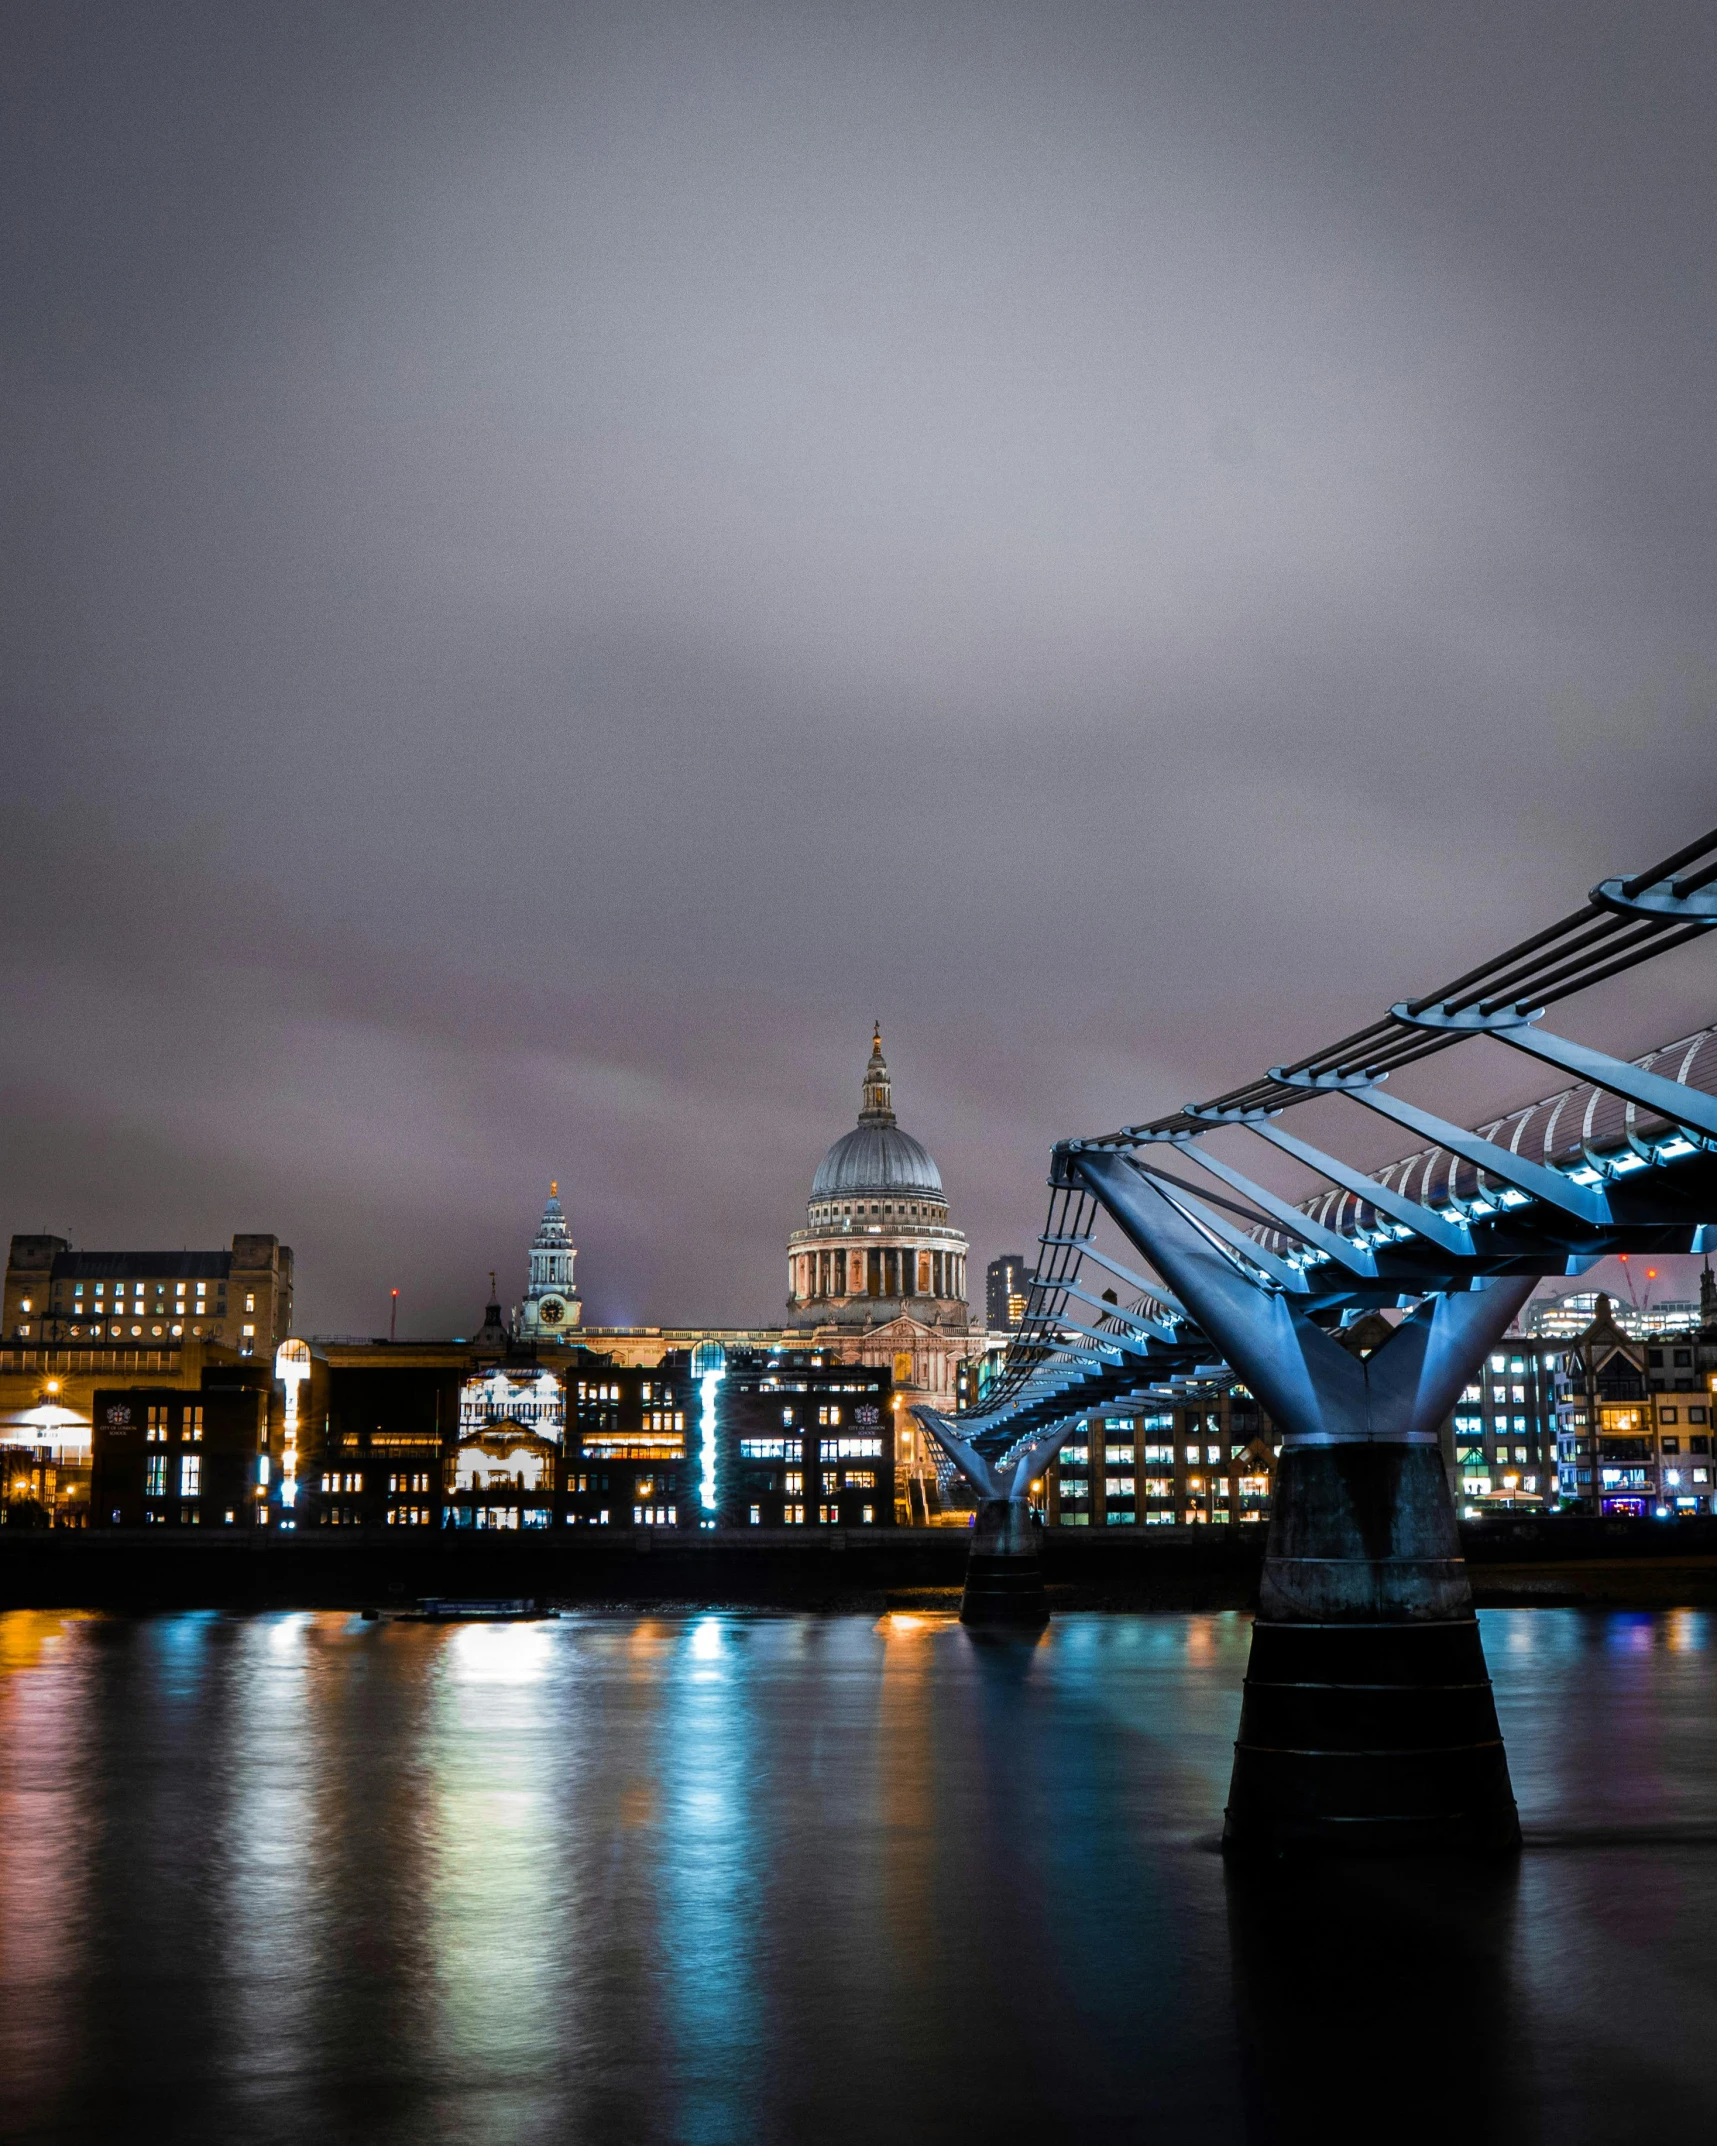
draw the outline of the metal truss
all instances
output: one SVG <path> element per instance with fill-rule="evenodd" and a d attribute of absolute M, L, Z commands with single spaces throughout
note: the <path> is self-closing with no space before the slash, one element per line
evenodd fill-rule
<path fill-rule="evenodd" d="M 1582 909 L 1327 1048 L 1151 1122 L 1057 1145 L 1037 1271 L 1021 1327 L 982 1399 L 953 1420 L 918 1411 L 956 1461 L 993 1497 L 1041 1470 L 1078 1422 L 1091 1415 L 1183 1399 L 1216 1381 L 1232 1382 L 1219 1334 L 1224 1270 L 1256 1301 L 1275 1297 L 1302 1335 L 1307 1320 L 1332 1327 L 1350 1310 L 1443 1303 L 1426 1314 L 1428 1335 L 1449 1320 L 1449 1295 L 1481 1291 L 1495 1307 L 1522 1299 L 1538 1276 L 1578 1273 L 1607 1253 L 1717 1249 L 1717 1103 L 1717 1026 L 1628 1063 L 1546 1031 L 1540 1021 L 1549 1005 L 1717 928 L 1717 829 L 1642 873 L 1600 882 Z M 1392 1073 L 1481 1034 L 1573 1075 L 1574 1085 L 1477 1130 L 1457 1126 L 1389 1091 Z M 1426 1145 L 1384 1170 L 1363 1172 L 1276 1122 L 1299 1103 L 1334 1094 L 1417 1135 Z M 1239 1128 L 1316 1171 L 1330 1189 L 1296 1205 L 1257 1183 L 1204 1144 L 1215 1131 Z M 1194 1322 L 1170 1282 L 1132 1271 L 1092 1241 L 1103 1208 L 1137 1241 L 1165 1247 L 1205 1308 L 1205 1327 Z M 1426 1372 L 1425 1410 L 1438 1404 L 1440 1383 Z M 1112 1285 L 1086 1284 L 1087 1261 Z"/>

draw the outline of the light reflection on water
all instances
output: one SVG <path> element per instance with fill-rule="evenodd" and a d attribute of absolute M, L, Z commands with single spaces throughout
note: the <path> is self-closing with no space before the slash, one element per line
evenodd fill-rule
<path fill-rule="evenodd" d="M 1365 1869 L 1260 1877 L 1228 1871 L 1214 1852 L 1250 1631 L 1241 1616 L 1065 1617 L 1038 1643 L 976 1637 L 945 1617 L 595 1616 L 499 1629 L 377 1624 L 335 1615 L 130 1620 L 20 1613 L 0 1617 L 0 2133 L 7 2137 L 473 2141 L 1245 2138 L 1370 2134 L 1408 2066 L 1414 2111 L 1475 2139 L 1580 2141 L 1710 2135 L 1717 2109 L 1717 1625 L 1698 1610 L 1645 1616 L 1521 1610 L 1483 1618 L 1529 1851 L 1502 1874 Z"/>

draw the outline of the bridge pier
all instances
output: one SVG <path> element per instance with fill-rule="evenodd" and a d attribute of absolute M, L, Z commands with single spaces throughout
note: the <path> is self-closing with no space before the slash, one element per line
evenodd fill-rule
<path fill-rule="evenodd" d="M 1392 1442 L 1296 1446 L 1290 1439 L 1282 1452 L 1222 1838 L 1226 1853 L 1273 1857 L 1309 1851 L 1509 1853 L 1519 1846 L 1518 1818 L 1442 1459 L 1436 1447 Z"/>
<path fill-rule="evenodd" d="M 1204 1332 L 1262 1402 L 1283 1436 L 1224 1832 L 1228 1854 L 1273 1857 L 1332 1851 L 1509 1853 L 1519 1846 L 1518 1820 L 1438 1439 L 1440 1425 L 1534 1286 L 1525 1276 L 1427 1296 L 1379 1347 L 1357 1354 L 1299 1310 L 1286 1292 L 1250 1281 L 1137 1165 L 1115 1152 L 1083 1152 L 1074 1165 L 1106 1209 L 1176 1291 Z"/>
<path fill-rule="evenodd" d="M 1041 1531 L 1029 1505 L 1029 1491 L 1069 1434 L 1076 1419 L 1070 1416 L 1042 1429 L 1029 1444 L 1017 1446 L 1005 1460 L 991 1461 L 955 1432 L 950 1422 L 925 1404 L 915 1404 L 914 1413 L 977 1489 L 980 1501 L 971 1534 L 960 1616 L 966 1625 L 1041 1629 L 1050 1619 L 1042 1574 Z"/>
<path fill-rule="evenodd" d="M 967 1625 L 1039 1629 L 1049 1622 L 1049 1611 L 1042 1573 L 1040 1529 L 1024 1497 L 986 1497 L 981 1500 L 972 1532 L 959 1619 Z"/>

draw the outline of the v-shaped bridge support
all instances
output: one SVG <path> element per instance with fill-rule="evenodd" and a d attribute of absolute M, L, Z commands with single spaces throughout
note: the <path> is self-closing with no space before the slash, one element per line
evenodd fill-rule
<path fill-rule="evenodd" d="M 1225 1833 L 1230 1849 L 1278 1853 L 1290 1846 L 1444 1846 L 1504 1852 L 1518 1845 L 1518 1825 L 1439 1441 L 1439 1427 L 1535 1285 L 1530 1275 L 1427 1298 L 1380 1347 L 1361 1358 L 1310 1320 L 1287 1293 L 1250 1278 L 1135 1162 L 1111 1150 L 1073 1155 L 1072 1167 L 1260 1401 L 1283 1436 Z"/>
<path fill-rule="evenodd" d="M 913 1411 L 978 1489 L 980 1501 L 970 1545 L 960 1615 L 965 1624 L 1041 1627 L 1049 1617 L 1041 1566 L 1039 1525 L 1029 1506 L 1029 1485 L 1042 1474 L 1079 1419 L 1071 1416 L 1045 1430 L 1004 1464 L 987 1460 L 955 1432 L 946 1417 L 920 1404 Z"/>

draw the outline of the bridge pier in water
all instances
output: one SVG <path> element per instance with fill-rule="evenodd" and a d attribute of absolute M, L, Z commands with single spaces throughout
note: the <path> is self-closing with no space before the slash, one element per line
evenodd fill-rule
<path fill-rule="evenodd" d="M 984 1497 L 980 1503 L 972 1532 L 960 1611 L 961 1621 L 970 1626 L 1006 1626 L 1038 1630 L 1050 1621 L 1042 1570 L 1040 1529 L 1025 1497 Z"/>
<path fill-rule="evenodd" d="M 1438 1437 L 1440 1425 L 1534 1286 L 1526 1276 L 1428 1296 L 1375 1351 L 1357 1356 L 1279 1293 L 1248 1280 L 1137 1165 L 1119 1154 L 1079 1152 L 1073 1165 L 1123 1231 L 1154 1264 L 1284 1434 L 1224 1830 L 1225 1851 L 1247 1857 L 1335 1851 L 1509 1853 L 1519 1846 L 1518 1820 Z"/>
<path fill-rule="evenodd" d="M 1224 1826 L 1225 1851 L 1273 1856 L 1308 1850 L 1512 1852 L 1519 1844 L 1518 1818 L 1447 1481 L 1437 1447 L 1381 1439 L 1368 1444 L 1296 1445 L 1290 1435 L 1281 1456 Z"/>
<path fill-rule="evenodd" d="M 1042 1572 L 1041 1530 L 1029 1504 L 1029 1492 L 1070 1432 L 1076 1419 L 1069 1415 L 1042 1430 L 1004 1461 L 990 1461 L 956 1433 L 948 1419 L 921 1403 L 913 1411 L 977 1489 L 980 1501 L 971 1534 L 960 1616 L 965 1625 L 1040 1630 L 1050 1619 Z"/>

